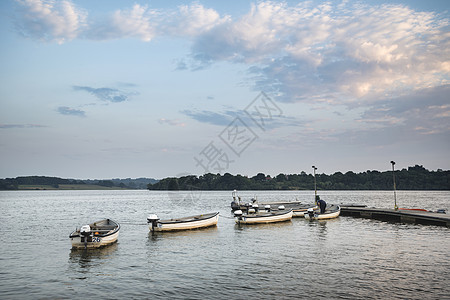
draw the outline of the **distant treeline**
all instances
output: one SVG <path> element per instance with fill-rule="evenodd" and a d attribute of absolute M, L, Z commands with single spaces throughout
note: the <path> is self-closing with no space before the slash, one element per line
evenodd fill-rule
<path fill-rule="evenodd" d="M 149 183 L 154 183 L 158 181 L 151 178 L 141 178 L 133 179 L 129 178 L 125 179 L 91 180 L 63 179 L 64 178 L 41 176 L 25 176 L 21 177 L 0 179 L 0 190 L 16 190 L 20 189 L 20 186 L 49 186 L 56 189 L 60 187 L 60 185 L 95 185 L 105 187 L 114 188 L 112 187 L 131 189 L 145 189 Z"/>
<path fill-rule="evenodd" d="M 240 175 L 233 175 L 226 173 L 223 175 L 209 173 L 198 177 L 194 175 L 175 178 L 165 178 L 156 183 L 148 184 L 148 190 L 190 190 L 194 189 L 205 190 L 314 190 L 314 178 L 312 174 L 308 174 L 302 172 L 299 174 L 280 174 L 274 177 L 260 173 L 252 177 L 248 177 Z M 321 190 L 389 190 L 393 189 L 393 176 L 392 171 L 368 171 L 360 173 L 355 173 L 351 171 L 345 173 L 337 172 L 331 175 L 323 174 L 316 174 L 317 189 Z M 396 188 L 400 190 L 450 190 L 450 171 L 444 171 L 439 169 L 436 171 L 429 171 L 419 164 L 404 170 L 395 171 Z"/>

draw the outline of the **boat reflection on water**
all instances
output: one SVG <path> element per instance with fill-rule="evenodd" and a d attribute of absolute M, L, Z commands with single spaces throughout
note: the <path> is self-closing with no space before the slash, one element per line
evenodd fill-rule
<path fill-rule="evenodd" d="M 263 223 L 255 225 L 249 226 L 245 224 L 243 224 L 235 223 L 235 229 L 239 231 L 253 231 L 270 230 L 275 231 L 279 229 L 293 226 L 293 222 L 287 221 L 283 221 L 285 222 L 267 223 Z"/>
<path fill-rule="evenodd" d="M 183 272 L 178 269 L 180 261 L 178 259 L 167 261 L 161 260 L 161 253 L 170 253 L 176 257 L 180 254 L 182 258 L 187 253 L 195 253 L 204 257 L 210 255 L 208 249 L 214 248 L 214 241 L 218 241 L 220 234 L 220 230 L 215 226 L 213 227 L 201 228 L 197 229 L 178 231 L 169 231 L 157 232 L 149 231 L 146 246 L 146 251 L 148 260 L 151 261 L 152 265 L 156 265 L 155 269 L 163 269 L 174 263 L 176 264 L 176 273 Z M 190 259 L 184 263 L 189 264 Z"/>
<path fill-rule="evenodd" d="M 81 269 L 87 269 L 95 265 L 97 265 L 103 260 L 112 258 L 116 252 L 119 244 L 115 243 L 108 246 L 94 249 L 80 249 L 72 248 L 69 257 L 69 262 L 72 264 L 78 264 Z"/>
<path fill-rule="evenodd" d="M 199 228 L 187 230 L 165 231 L 149 231 L 148 235 L 148 239 L 154 241 L 161 239 L 184 238 L 182 237 L 193 238 L 200 236 L 198 235 L 203 236 L 206 234 L 214 234 L 218 232 L 218 228 L 217 226 L 213 226 L 211 227 Z"/>

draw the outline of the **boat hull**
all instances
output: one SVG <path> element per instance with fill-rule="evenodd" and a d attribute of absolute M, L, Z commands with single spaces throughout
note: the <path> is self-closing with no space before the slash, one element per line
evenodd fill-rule
<path fill-rule="evenodd" d="M 116 242 L 117 242 L 118 237 L 119 235 L 119 231 L 114 234 L 106 237 L 94 236 L 88 240 L 86 247 L 87 248 L 98 248 L 102 247 L 107 246 Z M 76 236 L 78 237 L 72 237 L 71 240 L 72 247 L 80 249 L 81 248 L 85 248 L 84 241 L 81 236 Z"/>
<path fill-rule="evenodd" d="M 234 201 L 231 203 L 231 207 L 232 211 L 238 210 L 242 210 L 244 211 L 252 207 L 252 204 L 257 204 L 262 208 L 267 205 L 269 205 L 273 208 L 275 209 L 279 206 L 285 206 L 286 210 L 291 208 L 295 210 L 296 209 L 300 209 L 306 207 L 306 206 L 311 207 L 310 205 L 302 203 L 303 202 L 297 201 L 290 201 L 268 202 L 264 202 L 260 203 L 256 202 L 242 203 Z"/>
<path fill-rule="evenodd" d="M 149 226 L 150 231 L 160 232 L 165 231 L 173 231 L 190 230 L 211 227 L 217 225 L 219 216 L 218 212 L 209 214 L 195 216 L 172 220 L 162 220 L 157 222 L 155 227 L 151 223 Z"/>
<path fill-rule="evenodd" d="M 337 208 L 337 209 L 330 211 L 326 211 L 325 213 L 321 214 L 314 213 L 314 215 L 312 216 L 307 213 L 304 214 L 305 219 L 310 220 L 321 220 L 332 219 L 337 218 L 340 214 L 340 207 Z"/>
<path fill-rule="evenodd" d="M 92 233 L 87 236 L 82 236 L 79 229 L 71 233 L 69 237 L 71 241 L 72 247 L 76 249 L 88 249 L 104 247 L 112 244 L 118 241 L 120 226 L 117 222 L 110 220 L 106 219 L 89 224 L 92 229 Z M 103 226 L 108 226 L 108 229 L 104 230 L 99 229 Z M 87 240 L 85 243 L 85 238 Z"/>
<path fill-rule="evenodd" d="M 293 217 L 305 217 L 305 212 L 306 214 L 309 208 L 313 208 L 314 210 L 318 210 L 318 206 L 307 206 L 309 207 L 301 208 L 297 208 L 299 209 L 294 208 L 293 211 Z"/>
<path fill-rule="evenodd" d="M 235 217 L 235 220 L 237 224 L 264 224 L 269 223 L 289 221 L 292 219 L 293 213 L 292 209 L 291 209 L 284 212 L 278 212 L 280 211 L 275 212 L 250 214 L 243 215 L 241 216 Z"/>

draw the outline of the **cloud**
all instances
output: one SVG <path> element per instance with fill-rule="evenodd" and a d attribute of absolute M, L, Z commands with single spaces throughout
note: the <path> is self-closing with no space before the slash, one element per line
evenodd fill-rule
<path fill-rule="evenodd" d="M 193 119 L 202 123 L 206 123 L 214 125 L 226 126 L 230 124 L 237 115 L 235 112 L 225 111 L 227 112 L 219 113 L 204 110 L 200 111 L 188 110 L 182 110 L 181 113 Z"/>
<path fill-rule="evenodd" d="M 175 70 L 182 71 L 182 70 L 186 70 L 188 69 L 188 65 L 185 61 L 185 60 L 182 59 L 180 60 L 175 61 L 176 65 L 176 66 Z"/>
<path fill-rule="evenodd" d="M 43 128 L 48 126 L 36 124 L 0 124 L 0 129 L 6 129 L 23 128 Z"/>
<path fill-rule="evenodd" d="M 85 117 L 85 111 L 80 110 L 64 106 L 60 106 L 62 107 L 58 107 L 57 112 L 63 115 L 69 115 L 74 116 Z"/>
<path fill-rule="evenodd" d="M 159 31 L 162 35 L 185 37 L 193 37 L 209 31 L 216 26 L 230 20 L 229 16 L 221 17 L 218 12 L 210 8 L 206 8 L 202 5 L 198 3 L 191 3 L 193 4 L 179 6 L 177 10 L 169 11 L 164 18 L 159 27 Z"/>
<path fill-rule="evenodd" d="M 450 36 L 448 32 L 448 20 L 432 12 L 418 12 L 402 5 L 371 5 L 346 3 L 335 5 L 329 3 L 317 5 L 307 1 L 292 7 L 285 3 L 262 2 L 253 6 L 247 14 L 238 19 L 225 22 L 200 35 L 194 40 L 191 57 L 197 61 L 197 65 L 207 65 L 219 61 L 226 61 L 234 63 L 246 63 L 249 67 L 249 77 L 254 83 L 255 90 L 265 90 L 276 96 L 278 100 L 288 102 L 321 102 L 338 105 L 343 104 L 351 107 L 364 106 L 379 98 L 394 97 L 420 89 L 447 84 L 450 70 Z M 192 69 L 197 68 L 194 63 Z"/>
<path fill-rule="evenodd" d="M 198 3 L 178 6 L 177 8 L 161 10 L 150 8 L 146 5 L 135 4 L 129 8 L 116 10 L 112 14 L 88 20 L 88 13 L 68 0 L 59 1 L 43 0 L 17 0 L 17 9 L 15 19 L 18 31 L 25 36 L 42 41 L 62 43 L 78 38 L 100 40 L 135 38 L 148 42 L 159 36 L 184 37 L 196 36 L 228 20 L 229 16 L 221 17 L 218 12 L 210 8 L 206 8 Z"/>
<path fill-rule="evenodd" d="M 49 42 L 55 42 L 60 43 L 77 38 L 86 26 L 87 14 L 84 10 L 76 6 L 70 1 L 51 1 L 29 0 L 17 0 L 18 6 L 18 16 L 16 19 L 16 25 L 20 33 L 25 36 L 42 41 Z"/>
<path fill-rule="evenodd" d="M 196 36 L 227 20 L 228 16 L 222 17 L 213 9 L 206 8 L 197 2 L 192 4 L 179 6 L 175 9 L 157 10 L 144 5 L 134 4 L 132 8 L 116 11 L 110 16 L 102 20 L 97 21 L 94 25 L 86 31 L 86 36 L 91 39 L 106 40 L 110 39 L 135 38 L 148 42 L 159 36 L 184 37 Z"/>
<path fill-rule="evenodd" d="M 413 95 L 407 95 L 395 98 L 386 99 L 382 101 L 377 102 L 371 107 L 363 113 L 359 122 L 370 123 L 376 124 L 376 127 L 383 127 L 404 126 L 412 131 L 422 134 L 439 134 L 443 133 L 450 134 L 450 102 L 448 96 L 450 93 L 450 85 L 446 85 L 437 87 L 424 89 L 418 91 Z"/>
<path fill-rule="evenodd" d="M 119 102 L 127 101 L 129 97 L 132 93 L 127 92 L 112 88 L 96 88 L 85 86 L 73 86 L 73 89 L 77 91 L 85 91 L 93 95 L 100 100 L 108 102 L 116 103 Z"/>
<path fill-rule="evenodd" d="M 450 85 L 419 90 L 413 95 L 407 95 L 385 99 L 375 102 L 362 113 L 360 117 L 353 121 L 355 125 L 350 128 L 327 128 L 323 130 L 318 130 L 313 127 L 302 132 L 306 135 L 301 142 L 319 138 L 325 141 L 329 141 L 337 145 L 345 145 L 349 146 L 360 145 L 372 150 L 396 144 L 402 147 L 410 147 L 404 145 L 423 145 L 432 153 L 438 149 L 449 149 L 450 143 L 448 136 L 450 136 L 450 105 L 448 98 L 450 91 Z M 410 150 L 405 148 L 405 153 Z"/>
<path fill-rule="evenodd" d="M 221 126 L 228 126 L 237 118 L 243 121 L 247 126 L 252 127 L 258 127 L 259 125 L 255 123 L 254 118 L 255 116 L 250 117 L 245 111 L 241 110 L 231 111 L 233 110 L 226 110 L 219 112 L 215 112 L 204 110 L 199 111 L 193 110 L 182 110 L 181 113 L 199 122 L 204 123 Z M 304 121 L 291 117 L 280 115 L 266 120 L 264 124 L 265 129 L 272 129 L 280 127 L 291 126 L 299 126 L 305 123 Z"/>
<path fill-rule="evenodd" d="M 330 105 L 344 105 L 350 108 L 371 106 L 372 102 L 414 93 L 418 90 L 449 84 L 450 62 L 450 36 L 448 32 L 449 20 L 446 13 L 421 12 L 400 4 L 386 4 L 374 5 L 344 1 L 338 4 L 331 2 L 319 3 L 306 1 L 293 5 L 283 2 L 264 1 L 252 4 L 248 12 L 240 16 L 221 15 L 214 9 L 205 7 L 197 2 L 168 9 L 154 9 L 138 4 L 114 12 L 102 18 L 87 20 L 88 14 L 69 1 L 19 0 L 17 22 L 23 34 L 41 40 L 63 42 L 77 38 L 101 40 L 128 38 L 136 38 L 147 42 L 159 37 L 183 38 L 192 41 L 191 53 L 186 57 L 177 59 L 177 70 L 201 70 L 216 62 L 227 62 L 248 65 L 248 79 L 255 90 L 268 92 L 279 101 L 290 102 L 322 103 Z M 118 90 L 80 87 L 105 101 L 114 102 L 126 101 L 128 95 Z"/>
<path fill-rule="evenodd" d="M 90 39 L 101 40 L 128 38 L 137 38 L 147 42 L 153 39 L 157 33 L 156 25 L 158 24 L 157 18 L 159 18 L 159 13 L 155 10 L 151 10 L 144 6 L 135 3 L 132 8 L 123 10 L 117 10 L 110 16 L 104 19 L 95 20 L 93 27 L 92 25 L 86 32 L 86 37 Z"/>
<path fill-rule="evenodd" d="M 177 119 L 168 119 L 162 118 L 158 120 L 158 123 L 162 124 L 166 124 L 172 126 L 177 126 L 182 127 L 186 126 L 186 124 Z"/>

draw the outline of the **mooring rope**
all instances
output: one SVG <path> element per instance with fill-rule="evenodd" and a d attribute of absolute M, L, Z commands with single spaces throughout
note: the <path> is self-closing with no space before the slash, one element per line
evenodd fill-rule
<path fill-rule="evenodd" d="M 121 226 L 122 224 L 131 225 L 149 225 L 146 223 L 141 223 L 127 222 L 120 222 Z"/>
<path fill-rule="evenodd" d="M 219 214 L 219 216 L 225 218 L 230 219 L 234 219 L 234 217 L 229 217 Z"/>

